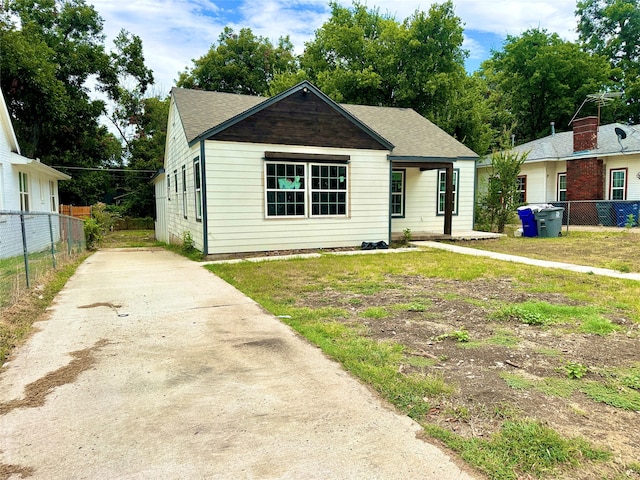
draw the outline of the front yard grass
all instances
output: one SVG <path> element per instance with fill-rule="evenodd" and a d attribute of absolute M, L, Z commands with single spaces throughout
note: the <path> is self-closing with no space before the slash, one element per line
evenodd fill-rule
<path fill-rule="evenodd" d="M 513 228 L 505 229 L 506 235 L 498 239 L 472 241 L 460 243 L 461 245 L 485 250 L 528 257 L 532 258 L 612 269 L 622 272 L 640 272 L 640 257 L 637 252 L 640 241 L 640 228 L 626 229 L 622 228 L 615 231 L 583 231 L 570 229 L 568 235 L 563 227 L 563 236 L 558 238 L 530 238 L 513 236 Z"/>
<path fill-rule="evenodd" d="M 457 452 L 464 461 L 491 479 L 543 478 L 548 479 L 639 479 L 640 433 L 637 428 L 640 393 L 638 343 L 640 336 L 640 301 L 637 282 L 540 268 L 428 249 L 409 253 L 352 256 L 324 255 L 319 258 L 257 263 L 216 264 L 206 267 L 243 291 L 316 345 L 403 412 L 423 425 L 425 435 Z"/>

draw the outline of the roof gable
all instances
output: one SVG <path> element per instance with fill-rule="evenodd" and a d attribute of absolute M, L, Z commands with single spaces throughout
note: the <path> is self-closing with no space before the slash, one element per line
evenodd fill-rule
<path fill-rule="evenodd" d="M 273 144 L 303 145 L 325 147 L 383 150 L 393 150 L 393 144 L 366 126 L 339 105 L 328 101 L 307 85 L 306 88 L 299 88 L 280 98 L 266 102 L 248 112 L 229 125 L 216 129 L 206 138 L 212 140 Z"/>

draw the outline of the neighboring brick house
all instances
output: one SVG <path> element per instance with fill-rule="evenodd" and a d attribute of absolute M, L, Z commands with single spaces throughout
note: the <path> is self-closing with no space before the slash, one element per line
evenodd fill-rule
<path fill-rule="evenodd" d="M 522 167 L 518 182 L 521 192 L 521 203 L 549 203 L 583 201 L 612 201 L 617 202 L 640 201 L 640 125 L 630 126 L 617 123 L 598 126 L 598 117 L 586 117 L 574 120 L 572 132 L 553 133 L 546 137 L 514 147 L 516 152 L 528 152 L 528 156 Z M 480 193 L 486 188 L 486 183 L 490 170 L 490 157 L 485 157 L 477 165 L 478 189 Z M 595 213 L 595 202 L 591 202 L 591 208 Z"/>

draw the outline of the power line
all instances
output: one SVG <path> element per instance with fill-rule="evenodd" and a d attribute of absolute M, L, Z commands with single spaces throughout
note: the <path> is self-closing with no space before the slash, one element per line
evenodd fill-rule
<path fill-rule="evenodd" d="M 61 166 L 52 166 L 52 168 L 57 168 L 77 170 L 95 171 L 116 172 L 135 172 L 150 173 L 154 173 L 158 170 L 129 169 L 107 168 L 103 168 L 93 167 L 95 168 L 87 167 L 83 167 Z"/>

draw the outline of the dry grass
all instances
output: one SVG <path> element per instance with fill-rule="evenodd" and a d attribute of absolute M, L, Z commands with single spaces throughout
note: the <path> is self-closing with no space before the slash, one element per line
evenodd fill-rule
<path fill-rule="evenodd" d="M 558 238 L 535 238 L 513 237 L 513 228 L 506 230 L 507 236 L 497 239 L 464 242 L 464 246 L 503 253 L 517 255 L 546 260 L 563 262 L 611 269 L 623 272 L 640 272 L 640 258 L 637 254 L 638 243 L 640 242 L 640 229 L 579 229 L 579 227 L 571 227 L 568 235 L 563 228 L 563 236 Z"/>

